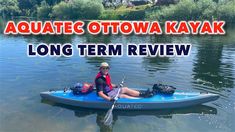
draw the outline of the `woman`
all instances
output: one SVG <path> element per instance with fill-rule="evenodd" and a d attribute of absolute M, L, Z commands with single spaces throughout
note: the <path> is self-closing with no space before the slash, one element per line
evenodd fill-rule
<path fill-rule="evenodd" d="M 109 73 L 108 72 L 110 68 L 108 63 L 104 62 L 100 64 L 99 72 L 96 76 L 95 81 L 97 92 L 98 95 L 103 98 L 109 101 L 114 101 L 117 94 L 119 93 L 119 96 L 117 97 L 124 98 L 131 98 L 133 99 L 137 97 L 149 97 L 153 96 L 152 92 L 148 91 L 150 90 L 144 91 L 139 91 L 130 89 L 126 87 L 122 87 L 118 93 L 118 87 L 117 85 L 111 83 L 111 78 Z"/>

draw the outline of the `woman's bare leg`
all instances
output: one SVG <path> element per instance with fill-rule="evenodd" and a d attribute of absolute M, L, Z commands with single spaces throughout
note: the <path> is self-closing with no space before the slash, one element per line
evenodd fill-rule
<path fill-rule="evenodd" d="M 138 97 L 139 97 L 140 93 L 139 91 L 133 90 L 126 87 L 123 87 L 122 90 L 122 94 L 127 94 L 131 96 Z"/>
<path fill-rule="evenodd" d="M 137 99 L 138 99 L 138 98 L 131 96 L 130 96 L 126 94 L 120 94 L 119 97 L 122 98 Z"/>

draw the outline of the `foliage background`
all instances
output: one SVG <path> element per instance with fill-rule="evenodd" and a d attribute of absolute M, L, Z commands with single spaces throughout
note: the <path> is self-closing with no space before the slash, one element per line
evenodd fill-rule
<path fill-rule="evenodd" d="M 150 4 L 143 5 L 130 7 L 126 4 L 118 4 L 114 2 L 111 6 L 104 8 L 101 0 L 0 0 L 0 13 L 3 18 L 17 17 L 21 16 L 32 17 L 42 19 L 59 19 L 70 20 L 83 19 L 90 20 L 94 19 L 111 20 L 156 20 L 160 21 L 173 20 L 224 20 L 227 22 L 235 22 L 235 0 L 181 0 L 177 3 L 173 4 L 162 5 L 156 4 Z M 156 0 L 152 0 L 154 3 Z"/>

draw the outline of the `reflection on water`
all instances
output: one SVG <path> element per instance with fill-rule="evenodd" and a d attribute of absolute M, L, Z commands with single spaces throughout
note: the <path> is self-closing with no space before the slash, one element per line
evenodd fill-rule
<path fill-rule="evenodd" d="M 58 43 L 63 44 L 68 43 L 72 43 L 72 39 L 75 37 L 71 35 L 72 36 L 66 35 L 31 35 L 29 36 L 24 36 L 24 39 L 25 37 L 27 43 L 31 43 L 35 44 L 44 43 L 48 44 L 55 43 L 53 44 Z"/>
<path fill-rule="evenodd" d="M 171 43 L 173 39 L 171 36 L 163 36 L 165 35 L 156 36 L 152 35 L 154 36 L 149 36 L 149 39 L 150 43 Z"/>
<path fill-rule="evenodd" d="M 213 87 L 213 90 L 219 90 L 219 92 L 221 88 L 233 88 L 234 84 L 234 79 L 230 79 L 234 77 L 233 72 L 229 71 L 232 69 L 234 69 L 234 62 L 229 62 L 227 61 L 226 63 L 222 62 L 223 60 L 223 45 L 219 44 L 203 44 L 198 47 L 198 51 L 197 55 L 196 60 L 194 63 L 194 70 L 193 68 L 194 74 L 194 79 L 198 81 L 196 83 L 202 84 L 211 87 Z M 233 59 L 235 58 L 231 58 L 229 59 Z"/>
<path fill-rule="evenodd" d="M 217 114 L 217 109 L 209 106 L 204 105 L 200 105 L 191 107 L 176 109 L 156 110 L 139 111 L 135 110 L 136 111 L 130 110 L 132 111 L 114 110 L 113 113 L 113 122 L 111 126 L 108 126 L 104 125 L 103 121 L 106 114 L 107 110 L 93 109 L 88 109 L 79 107 L 75 107 L 67 105 L 56 103 L 55 103 L 45 100 L 42 99 L 41 102 L 49 105 L 55 107 L 59 107 L 65 109 L 67 109 L 73 111 L 75 116 L 78 118 L 85 118 L 91 115 L 96 115 L 96 122 L 100 129 L 100 132 L 111 132 L 113 128 L 113 127 L 118 120 L 118 117 L 128 117 L 147 116 L 153 116 L 157 118 L 171 119 L 176 115 L 198 114 L 206 115 L 207 114 Z"/>
<path fill-rule="evenodd" d="M 86 62 L 91 65 L 93 65 L 97 70 L 99 68 L 100 64 L 100 63 L 105 62 L 110 63 L 111 62 L 111 58 L 105 57 L 107 58 L 103 57 L 102 58 L 100 57 L 84 57 L 86 58 Z"/>
<path fill-rule="evenodd" d="M 162 70 L 167 70 L 169 67 L 172 60 L 169 59 L 171 58 L 165 57 L 160 57 L 156 56 L 158 57 L 147 57 L 143 58 L 143 62 L 141 63 L 146 64 L 144 65 L 146 69 L 147 70 L 151 72 L 154 72 Z M 147 63 L 149 65 L 146 65 Z"/>
<path fill-rule="evenodd" d="M 103 34 L 96 35 L 86 34 L 82 36 L 85 40 L 86 43 L 102 43 L 106 44 L 111 43 L 111 37 L 113 36 L 109 35 L 101 35 Z"/>

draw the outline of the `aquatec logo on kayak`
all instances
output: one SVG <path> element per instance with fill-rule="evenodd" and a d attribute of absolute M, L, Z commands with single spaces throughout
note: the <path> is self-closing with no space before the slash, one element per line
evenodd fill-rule
<path fill-rule="evenodd" d="M 142 109 L 144 106 L 141 104 L 117 104 L 116 103 L 115 108 L 122 109 Z"/>

